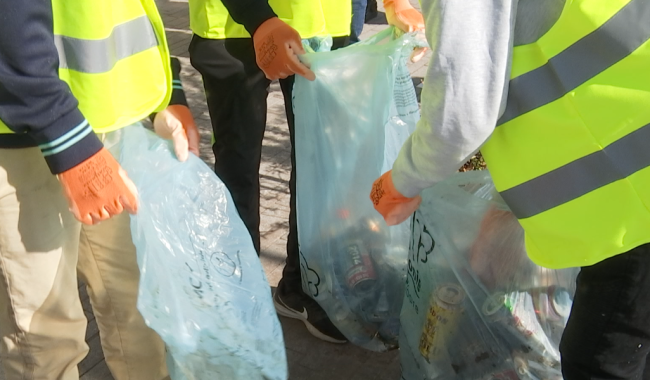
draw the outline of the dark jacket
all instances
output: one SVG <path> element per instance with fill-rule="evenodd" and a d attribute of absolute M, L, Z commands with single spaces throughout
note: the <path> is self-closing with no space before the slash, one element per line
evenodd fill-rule
<path fill-rule="evenodd" d="M 58 77 L 59 58 L 54 42 L 51 0 L 0 0 L 0 119 L 16 133 L 12 134 L 0 134 L 0 148 L 22 148 L 39 146 L 53 174 L 57 174 L 76 166 L 94 154 L 102 148 L 102 144 L 94 133 L 88 133 L 87 121 L 78 108 L 78 103 L 67 84 Z M 187 104 L 182 90 L 175 90 L 170 104 Z M 173 57 L 172 64 L 174 79 L 179 79 L 180 62 Z"/>

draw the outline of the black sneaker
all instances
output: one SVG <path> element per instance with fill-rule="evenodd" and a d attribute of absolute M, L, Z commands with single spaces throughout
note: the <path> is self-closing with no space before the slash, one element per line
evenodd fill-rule
<path fill-rule="evenodd" d="M 348 342 L 345 337 L 333 324 L 325 312 L 318 303 L 302 291 L 298 292 L 284 292 L 281 296 L 279 291 L 280 287 L 279 285 L 273 297 L 274 305 L 278 314 L 289 318 L 297 319 L 303 322 L 311 334 L 320 339 L 328 342 L 341 344 Z"/>

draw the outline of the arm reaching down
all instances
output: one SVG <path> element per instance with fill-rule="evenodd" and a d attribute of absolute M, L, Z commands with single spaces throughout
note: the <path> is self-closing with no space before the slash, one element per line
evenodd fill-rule
<path fill-rule="evenodd" d="M 512 46 L 511 38 L 514 25 L 517 0 L 422 0 L 426 24 L 426 34 L 433 53 L 425 79 L 421 102 L 422 116 L 415 131 L 405 142 L 393 167 L 392 175 L 395 187 L 405 197 L 412 197 L 457 171 L 489 138 L 505 105 Z"/>

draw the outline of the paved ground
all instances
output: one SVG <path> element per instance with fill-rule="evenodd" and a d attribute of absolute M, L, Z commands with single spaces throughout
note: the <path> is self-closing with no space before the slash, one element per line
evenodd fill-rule
<path fill-rule="evenodd" d="M 261 201 L 262 262 L 271 286 L 275 287 L 280 278 L 286 254 L 285 250 L 288 227 L 289 202 L 288 185 L 290 165 L 289 150 L 289 138 L 282 96 L 279 86 L 276 82 L 271 85 L 268 103 L 268 122 L 264 142 L 262 165 L 260 173 L 262 186 Z M 397 351 L 382 353 L 370 352 L 349 344 L 343 345 L 328 344 L 312 337 L 300 322 L 281 317 L 287 351 L 291 380 L 323 380 L 327 379 L 354 380 L 397 380 L 400 376 L 399 362 Z M 200 76 L 190 65 L 187 50 L 191 35 L 189 28 L 188 6 L 184 0 L 157 0 L 167 31 L 168 39 L 172 54 L 180 58 L 183 65 L 182 80 L 194 115 L 201 132 L 201 158 L 211 165 L 214 161 L 210 145 L 211 128 Z M 99 334 L 85 290 L 79 289 L 90 324 L 86 336 L 91 349 L 89 355 L 80 365 L 81 380 L 108 380 L 113 379 L 105 364 L 99 340 Z M 366 25 L 362 38 L 375 33 L 386 27 L 384 14 L 380 11 L 379 16 Z M 410 67 L 414 78 L 423 77 L 427 61 L 426 57 Z"/>

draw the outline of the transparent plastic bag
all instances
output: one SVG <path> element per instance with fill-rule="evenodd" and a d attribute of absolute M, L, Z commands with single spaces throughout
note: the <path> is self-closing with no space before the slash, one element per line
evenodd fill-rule
<path fill-rule="evenodd" d="M 422 193 L 423 201 L 413 218 L 405 298 L 401 314 L 400 355 L 404 380 L 457 379 L 561 379 L 559 344 L 571 307 L 578 269 L 552 270 L 535 265 L 525 254 L 523 230 L 496 191 L 488 171 L 460 173 Z"/>
<path fill-rule="evenodd" d="M 321 52 L 325 52 L 330 51 L 333 44 L 333 38 L 329 35 L 324 36 L 315 36 L 307 39 L 303 39 L 302 42 L 303 47 L 307 53 Z"/>
<path fill-rule="evenodd" d="M 238 214 L 228 190 L 214 172 L 192 153 L 184 164 L 175 158 L 170 142 L 163 140 L 138 124 L 111 133 L 106 144 L 138 187 L 140 203 L 138 213 L 131 218 L 131 228 L 141 273 L 138 306 L 148 325 L 158 333 L 166 344 L 168 353 L 167 362 L 172 380 L 225 379 L 265 379 L 283 380 L 287 378 L 287 367 L 281 327 L 272 302 L 270 288 L 248 232 Z"/>
<path fill-rule="evenodd" d="M 414 129 L 419 117 L 419 107 L 406 62 L 414 46 L 422 45 L 415 35 L 397 36 L 392 27 L 363 42 L 331 52 L 311 53 L 302 57 L 316 74 L 316 80 L 312 82 L 297 76 L 293 93 L 296 130 L 297 216 L 304 290 L 322 306 L 334 323 L 351 342 L 372 350 L 381 351 L 396 347 L 399 328 L 399 312 L 402 301 L 409 232 L 408 222 L 389 228 L 373 207 L 368 195 L 374 180 L 391 168 L 402 144 Z"/>

